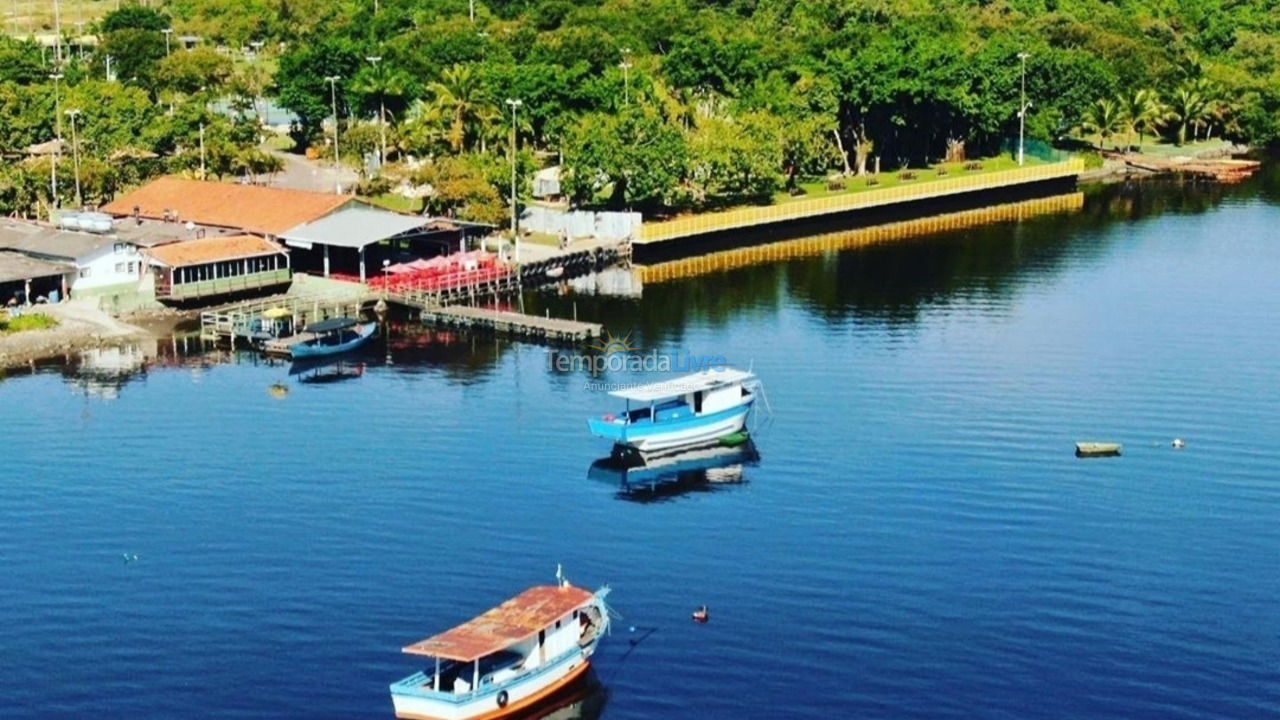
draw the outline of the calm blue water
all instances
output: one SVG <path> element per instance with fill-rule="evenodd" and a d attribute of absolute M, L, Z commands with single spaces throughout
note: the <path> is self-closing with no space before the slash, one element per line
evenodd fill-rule
<path fill-rule="evenodd" d="M 775 416 L 758 433 L 759 462 L 743 468 L 743 483 L 695 486 L 648 503 L 586 473 L 605 449 L 585 435 L 583 418 L 612 408 L 581 374 L 551 374 L 544 347 L 484 339 L 419 337 L 419 347 L 374 348 L 363 377 L 325 384 L 301 384 L 283 367 L 249 363 L 150 368 L 120 384 L 105 386 L 86 368 L 52 369 L 0 381 L 0 718 L 390 718 L 387 684 L 418 668 L 399 648 L 487 608 L 528 585 L 551 581 L 558 562 L 578 585 L 612 584 L 620 620 L 597 660 L 605 718 L 1234 718 L 1280 716 L 1280 234 L 1280 191 L 1274 175 L 1226 192 L 1158 185 L 1091 195 L 1083 211 L 647 287 L 642 301 L 577 297 L 578 309 L 654 350 L 724 355 L 764 377 Z M 1082 438 L 1125 442 L 1120 459 L 1077 460 L 1070 450 Z M 569 299 L 532 297 L 529 303 L 567 313 Z M 631 649 L 627 625 L 658 629 Z M 688 612 L 706 602 L 711 623 L 693 626 Z M 271 383 L 287 384 L 287 398 L 269 396 Z"/>

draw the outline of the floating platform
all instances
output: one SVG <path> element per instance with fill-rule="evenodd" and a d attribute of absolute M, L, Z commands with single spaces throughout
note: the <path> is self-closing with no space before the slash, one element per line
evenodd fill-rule
<path fill-rule="evenodd" d="M 424 323 L 445 327 L 455 327 L 484 330 L 497 333 L 556 342 L 571 342 L 578 343 L 600 337 L 604 327 L 600 324 L 560 318 L 544 317 L 513 312 L 466 306 L 452 306 L 448 307 L 424 309 L 421 316 Z"/>
<path fill-rule="evenodd" d="M 1075 454 L 1079 457 L 1098 457 L 1119 456 L 1122 451 L 1122 445 L 1119 443 L 1103 442 L 1077 442 L 1075 446 Z"/>

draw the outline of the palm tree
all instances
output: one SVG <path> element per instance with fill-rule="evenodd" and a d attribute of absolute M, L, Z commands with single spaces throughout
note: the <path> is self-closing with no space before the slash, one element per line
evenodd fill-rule
<path fill-rule="evenodd" d="M 1123 128 L 1123 119 L 1120 107 L 1113 101 L 1109 99 L 1099 99 L 1085 110 L 1081 120 L 1081 127 L 1085 132 L 1096 134 L 1100 137 L 1100 146 L 1105 144 L 1108 138 L 1112 137 Z"/>
<path fill-rule="evenodd" d="M 380 126 L 380 132 L 384 133 L 387 113 L 386 102 L 388 98 L 402 98 L 406 93 L 410 81 L 408 75 L 401 70 L 393 68 L 382 62 L 378 62 L 364 67 L 353 78 L 351 89 L 364 96 L 368 107 L 374 110 Z"/>
<path fill-rule="evenodd" d="M 1171 97 L 1168 103 L 1168 120 L 1177 126 L 1177 145 L 1185 145 L 1187 130 L 1194 124 L 1201 121 L 1205 114 L 1207 106 L 1202 96 L 1189 84 L 1183 84 Z"/>
<path fill-rule="evenodd" d="M 439 106 L 435 103 L 429 103 L 419 99 L 414 101 L 407 109 L 405 117 L 405 132 L 400 134 L 397 148 L 401 153 L 410 152 L 417 152 L 427 155 L 431 155 L 446 144 L 448 133 L 448 120 Z"/>
<path fill-rule="evenodd" d="M 448 137 L 449 144 L 455 152 L 461 151 L 466 143 L 471 126 L 477 122 L 483 109 L 494 107 L 481 84 L 479 76 L 467 65 L 456 64 L 442 72 L 440 81 L 430 83 L 428 87 L 437 106 L 448 114 L 450 118 Z"/>
<path fill-rule="evenodd" d="M 1129 94 L 1122 94 L 1117 97 L 1116 102 L 1120 112 L 1123 123 L 1127 130 L 1128 141 L 1126 145 L 1126 153 L 1133 145 L 1134 134 L 1138 134 L 1138 143 L 1137 150 L 1141 153 L 1141 147 L 1146 131 L 1153 129 L 1154 125 L 1160 118 L 1162 111 L 1162 107 L 1155 92 L 1149 89 L 1139 89 Z"/>
<path fill-rule="evenodd" d="M 1212 123 L 1224 121 L 1227 112 L 1224 99 L 1225 95 L 1218 85 L 1205 78 L 1200 78 L 1191 83 L 1191 87 L 1202 99 L 1203 105 L 1193 123 L 1194 129 L 1193 138 L 1200 139 L 1200 129 L 1205 127 L 1206 137 L 1212 132 Z"/>

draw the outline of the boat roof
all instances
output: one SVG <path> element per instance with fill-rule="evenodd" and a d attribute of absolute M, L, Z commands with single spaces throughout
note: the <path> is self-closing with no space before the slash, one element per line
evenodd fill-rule
<path fill-rule="evenodd" d="M 476 617 L 452 629 L 404 647 L 402 652 L 462 662 L 469 662 L 505 649 L 538 633 L 566 614 L 588 602 L 593 594 L 581 588 L 565 585 L 533 587 Z"/>
<path fill-rule="evenodd" d="M 649 384 L 633 386 L 610 392 L 611 396 L 639 402 L 649 402 L 728 385 L 738 384 L 755 377 L 753 373 L 732 368 L 721 368 L 701 371 L 701 372 Z"/>
<path fill-rule="evenodd" d="M 350 328 L 356 325 L 357 321 L 351 318 L 343 317 L 338 318 L 332 318 L 307 325 L 304 329 L 305 332 L 316 333 L 332 332 L 345 329 Z"/>

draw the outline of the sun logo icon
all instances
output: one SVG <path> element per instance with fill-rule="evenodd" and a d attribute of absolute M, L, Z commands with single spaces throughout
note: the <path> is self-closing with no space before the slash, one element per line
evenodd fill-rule
<path fill-rule="evenodd" d="M 596 342 L 589 345 L 589 348 L 601 352 L 602 354 L 609 355 L 617 353 L 626 354 L 638 351 L 638 346 L 632 344 L 632 333 L 630 332 L 620 337 L 614 335 L 610 332 L 606 331 L 604 336 Z"/>

